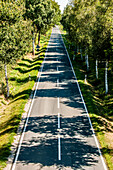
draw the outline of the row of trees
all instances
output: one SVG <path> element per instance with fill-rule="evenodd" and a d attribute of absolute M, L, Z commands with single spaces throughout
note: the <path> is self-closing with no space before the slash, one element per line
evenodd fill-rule
<path fill-rule="evenodd" d="M 41 33 L 45 34 L 48 29 L 55 24 L 55 22 L 54 18 L 56 19 L 56 23 L 58 23 L 60 19 L 61 16 L 59 6 L 54 0 L 25 0 L 27 1 L 21 0 L 17 1 L 13 0 L 0 0 L 0 60 L 4 65 L 5 71 L 5 75 L 7 87 L 7 97 L 9 97 L 9 88 L 8 83 L 7 68 L 7 64 L 12 63 L 15 59 L 15 61 L 20 58 L 27 53 L 30 49 L 31 44 L 33 38 L 33 55 L 35 50 L 34 45 L 37 34 L 38 32 L 38 44 L 40 44 L 40 37 Z M 34 38 L 35 35 L 35 39 Z"/>
<path fill-rule="evenodd" d="M 83 0 L 71 0 L 69 4 L 66 7 L 62 16 L 62 23 L 64 27 L 67 31 L 73 42 L 75 42 L 76 46 L 76 51 L 80 51 L 81 53 L 81 59 L 84 59 L 83 58 L 82 54 L 84 50 L 87 69 L 88 71 L 89 69 L 88 55 L 92 56 L 95 60 L 96 66 L 96 78 L 98 78 L 98 61 L 105 61 L 106 63 L 106 68 L 108 65 L 109 60 L 112 60 L 113 52 L 113 4 L 111 0 L 105 0 L 107 1 L 99 0 L 93 0 L 91 1 L 87 0 L 81 1 Z M 108 86 L 106 82 L 106 94 L 108 91 Z M 107 70 L 106 73 L 106 80 L 105 80 L 107 83 Z"/>
<path fill-rule="evenodd" d="M 32 20 L 33 28 L 33 56 L 35 51 L 34 48 L 35 50 L 35 45 L 37 34 L 38 32 L 38 44 L 40 47 L 40 37 L 41 33 L 45 33 L 51 26 L 58 23 L 61 19 L 61 12 L 59 6 L 55 1 L 56 0 L 26 0 L 26 4 L 25 5 L 26 11 L 25 15 L 27 18 Z"/>

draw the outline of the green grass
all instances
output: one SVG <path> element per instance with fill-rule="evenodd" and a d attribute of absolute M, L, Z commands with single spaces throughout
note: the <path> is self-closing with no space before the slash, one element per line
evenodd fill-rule
<path fill-rule="evenodd" d="M 113 141 L 113 75 L 111 75 L 111 72 L 107 74 L 109 74 L 109 94 L 107 95 L 105 95 L 104 74 L 104 68 L 99 65 L 99 80 L 96 80 L 95 69 L 95 62 L 93 58 L 89 57 L 90 71 L 87 73 L 86 68 L 85 61 L 81 61 L 81 59 L 80 54 L 77 54 L 76 57 L 75 61 L 73 61 L 73 57 L 72 52 L 69 48 L 69 43 L 71 44 L 66 33 L 67 32 L 62 30 L 64 29 L 61 27 L 62 33 L 63 38 L 68 51 L 77 77 L 79 83 L 85 102 L 88 109 L 89 114 L 91 118 L 92 123 L 99 141 L 101 145 L 101 150 L 103 154 L 103 155 L 106 159 L 106 162 L 110 170 L 113 170 L 113 142 L 110 141 Z M 89 75 L 88 76 L 87 81 L 87 83 L 85 83 L 85 74 Z"/>
<path fill-rule="evenodd" d="M 5 105 L 8 104 L 3 100 L 0 102 Z"/>
<path fill-rule="evenodd" d="M 1 115 L 0 122 L 0 170 L 1 170 L 6 166 L 6 162 L 8 157 L 10 153 L 10 148 L 12 143 L 14 139 L 14 135 L 16 134 L 20 120 L 21 120 L 22 113 L 24 113 L 24 107 L 28 100 L 35 82 L 37 77 L 38 71 L 44 58 L 45 54 L 45 53 L 49 39 L 50 38 L 51 30 L 46 34 L 46 36 L 41 35 L 41 40 L 40 51 L 36 53 L 35 57 L 34 57 L 30 54 L 25 56 L 23 59 L 18 61 L 17 64 L 13 65 L 14 66 L 9 65 L 8 68 L 9 85 L 10 89 L 10 97 L 8 101 L 4 101 L 2 97 L 1 96 L 0 110 L 2 110 L 0 114 Z M 5 80 L 4 76 L 3 71 L 2 69 L 0 72 L 2 76 L 1 81 L 0 83 L 4 83 L 5 85 Z M 4 108 L 2 111 L 3 103 L 4 104 Z M 31 79 L 29 81 L 29 74 Z"/>

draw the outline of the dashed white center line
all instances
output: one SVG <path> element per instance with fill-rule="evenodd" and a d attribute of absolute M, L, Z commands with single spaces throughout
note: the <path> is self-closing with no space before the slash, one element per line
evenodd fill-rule
<path fill-rule="evenodd" d="M 57 79 L 57 88 L 59 85 L 59 79 Z"/>
<path fill-rule="evenodd" d="M 58 160 L 61 160 L 61 140 L 60 135 L 59 133 L 58 140 Z"/>
<path fill-rule="evenodd" d="M 60 132 L 58 135 L 58 159 L 60 162 L 61 158 L 61 143 Z M 58 129 L 60 129 L 61 128 L 60 123 L 60 113 L 58 113 Z M 60 100 L 58 96 L 58 110 L 60 107 Z M 59 85 L 59 79 L 57 79 L 57 88 Z M 57 65 L 57 73 L 59 71 L 59 67 Z M 58 63 L 58 58 L 57 61 Z"/>
<path fill-rule="evenodd" d="M 58 129 L 60 129 L 60 113 L 58 113 Z"/>

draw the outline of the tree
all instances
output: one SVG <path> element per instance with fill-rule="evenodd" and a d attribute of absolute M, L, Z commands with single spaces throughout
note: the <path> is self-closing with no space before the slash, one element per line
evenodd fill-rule
<path fill-rule="evenodd" d="M 62 23 L 64 26 L 69 35 L 71 40 L 74 41 L 77 47 L 80 47 L 80 51 L 84 50 L 86 58 L 86 62 L 87 60 L 88 62 L 87 57 L 89 55 L 95 59 L 96 67 L 96 76 L 98 79 L 98 67 L 97 69 L 98 64 L 98 60 L 102 60 L 106 61 L 106 65 L 108 66 L 108 61 L 112 59 L 113 49 L 113 16 L 112 14 L 113 4 L 111 0 L 105 0 L 107 1 L 99 0 L 91 0 L 93 1 L 85 0 L 86 1 L 78 0 L 71 0 L 69 5 L 66 7 L 62 16 Z"/>
<path fill-rule="evenodd" d="M 25 4 L 26 10 L 26 15 L 28 19 L 29 17 L 32 21 L 34 29 L 34 33 L 35 31 L 37 36 L 37 32 L 39 33 L 38 38 L 38 45 L 40 45 L 40 34 L 49 28 L 50 24 L 52 23 L 52 19 L 54 15 L 54 10 L 52 9 L 51 2 L 48 0 L 37 0 L 39 1 L 33 0 L 26 0 L 26 6 Z"/>
<path fill-rule="evenodd" d="M 61 12 L 60 7 L 57 2 L 54 1 L 56 0 L 51 0 L 52 8 L 54 11 L 53 21 L 52 22 L 53 26 L 56 25 L 58 25 L 60 23 L 61 19 Z"/>
<path fill-rule="evenodd" d="M 64 30 L 65 28 L 69 35 L 70 36 L 72 28 L 71 29 L 72 26 L 72 22 L 74 24 L 71 19 L 72 19 L 71 15 L 72 17 L 72 6 L 71 5 L 67 5 L 64 10 L 64 12 L 62 16 L 61 23 L 63 24 L 64 28 Z"/>
<path fill-rule="evenodd" d="M 85 49 L 86 49 L 87 53 L 93 54 L 95 56 L 104 57 L 105 59 L 105 51 L 107 50 L 109 57 L 112 50 L 111 40 L 113 32 L 112 25 L 113 25 L 112 16 L 112 11 L 113 3 L 109 0 L 105 1 L 99 0 L 88 1 L 88 0 L 83 1 L 81 0 L 71 0 L 71 3 L 68 5 L 67 6 L 62 16 L 62 22 L 64 26 L 64 27 L 72 38 L 74 39 L 74 41 Z"/>
<path fill-rule="evenodd" d="M 31 36 L 31 31 L 32 29 L 30 21 L 25 21 L 23 17 L 24 11 L 24 3 L 20 2 L 14 2 L 16 1 L 10 2 L 1 2 L 0 0 L 0 60 L 4 65 L 5 70 L 5 74 L 7 89 L 7 97 L 9 97 L 9 89 L 7 71 L 7 64 L 11 63 L 19 58 L 27 52 L 29 47 Z"/>

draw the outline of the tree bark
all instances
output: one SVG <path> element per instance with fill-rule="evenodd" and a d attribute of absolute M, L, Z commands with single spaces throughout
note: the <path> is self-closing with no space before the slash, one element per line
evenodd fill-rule
<path fill-rule="evenodd" d="M 87 83 L 87 75 L 85 75 L 85 83 Z"/>
<path fill-rule="evenodd" d="M 108 92 L 108 61 L 106 60 L 105 73 L 105 94 L 109 93 Z"/>
<path fill-rule="evenodd" d="M 41 33 L 39 31 L 38 40 L 38 44 L 40 47 L 40 39 Z"/>
<path fill-rule="evenodd" d="M 87 60 L 86 47 L 85 50 L 85 58 L 86 66 L 87 64 L 86 60 Z"/>
<path fill-rule="evenodd" d="M 35 43 L 34 32 L 33 33 L 33 40 L 32 38 L 33 42 L 32 41 L 33 48 L 33 55 L 35 55 Z"/>
<path fill-rule="evenodd" d="M 98 60 L 96 58 L 96 79 L 98 79 Z"/>
<path fill-rule="evenodd" d="M 75 59 L 75 54 L 73 54 L 73 62 Z"/>
<path fill-rule="evenodd" d="M 77 44 L 77 55 L 79 51 L 79 46 Z"/>
<path fill-rule="evenodd" d="M 81 56 L 81 60 L 83 60 L 82 49 L 80 49 Z"/>
<path fill-rule="evenodd" d="M 86 54 L 85 56 L 87 68 L 87 71 L 89 71 L 89 66 L 88 55 Z"/>
<path fill-rule="evenodd" d="M 37 37 L 37 33 L 36 31 L 35 38 L 35 46 L 37 42 L 36 43 Z"/>
<path fill-rule="evenodd" d="M 7 66 L 8 65 L 4 64 L 5 76 L 6 81 L 7 93 L 7 98 L 9 98 L 9 87 L 8 83 L 7 70 Z"/>

